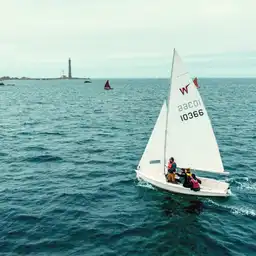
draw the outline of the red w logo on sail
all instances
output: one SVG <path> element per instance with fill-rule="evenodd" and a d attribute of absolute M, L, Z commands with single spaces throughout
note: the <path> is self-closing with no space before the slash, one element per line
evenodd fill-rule
<path fill-rule="evenodd" d="M 191 84 L 189 84 L 184 87 L 179 89 L 184 96 L 185 91 L 187 94 L 188 92 L 188 86 Z"/>

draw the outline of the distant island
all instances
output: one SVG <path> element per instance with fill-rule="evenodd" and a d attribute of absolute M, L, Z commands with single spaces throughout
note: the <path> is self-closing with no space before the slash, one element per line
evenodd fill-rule
<path fill-rule="evenodd" d="M 87 78 L 74 77 L 70 78 L 64 75 L 63 76 L 55 78 L 39 78 L 23 77 L 12 77 L 6 76 L 0 77 L 0 81 L 7 80 L 73 80 L 77 79 L 81 80 L 85 80 L 89 79 Z"/>
<path fill-rule="evenodd" d="M 68 75 L 67 77 L 64 73 L 64 71 L 62 71 L 63 73 L 60 77 L 50 78 L 50 77 L 42 78 L 38 78 L 24 77 L 26 76 L 20 77 L 16 77 L 4 76 L 0 77 L 0 81 L 13 80 L 81 80 L 90 81 L 90 78 L 80 77 L 73 77 L 72 75 L 71 64 L 71 60 L 69 57 L 68 62 Z"/>

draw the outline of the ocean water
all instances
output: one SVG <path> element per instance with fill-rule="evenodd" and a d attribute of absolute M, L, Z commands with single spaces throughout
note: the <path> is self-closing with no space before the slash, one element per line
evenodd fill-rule
<path fill-rule="evenodd" d="M 174 194 L 156 189 L 145 183 L 137 181 L 134 170 L 137 166 L 153 127 L 168 89 L 168 79 L 113 79 L 109 82 L 115 89 L 111 91 L 103 91 L 104 80 L 93 80 L 93 84 L 85 84 L 81 81 L 15 81 L 16 87 L 0 87 L 0 144 L 0 255 L 88 255 L 92 256 L 125 255 L 214 255 L 255 255 L 256 249 L 256 91 L 256 79 L 199 79 L 200 91 L 212 121 L 221 152 L 225 168 L 230 174 L 226 179 L 230 182 L 233 195 L 227 199 L 198 198 Z"/>

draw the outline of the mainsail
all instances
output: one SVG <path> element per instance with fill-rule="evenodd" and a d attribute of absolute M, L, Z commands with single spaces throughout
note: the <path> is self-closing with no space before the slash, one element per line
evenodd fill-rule
<path fill-rule="evenodd" d="M 174 48 L 172 75 L 168 103 L 168 111 L 166 136 L 165 159 L 169 159 L 170 157 L 174 157 L 179 168 L 190 168 L 198 170 L 221 173 L 224 172 L 223 166 L 217 142 L 215 137 L 209 117 L 201 97 L 199 91 L 192 80 L 176 50 Z"/>

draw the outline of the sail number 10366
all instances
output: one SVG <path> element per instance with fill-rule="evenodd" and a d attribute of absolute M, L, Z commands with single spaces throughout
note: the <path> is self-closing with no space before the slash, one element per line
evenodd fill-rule
<path fill-rule="evenodd" d="M 188 121 L 186 120 L 191 119 L 199 117 L 204 115 L 204 113 L 202 109 L 197 110 L 192 112 L 188 112 L 187 114 L 180 115 L 181 121 Z"/>

